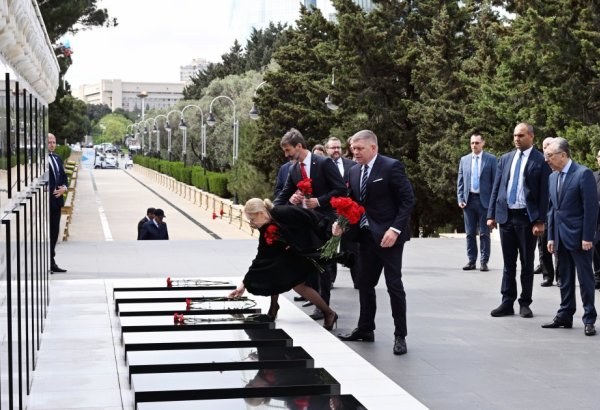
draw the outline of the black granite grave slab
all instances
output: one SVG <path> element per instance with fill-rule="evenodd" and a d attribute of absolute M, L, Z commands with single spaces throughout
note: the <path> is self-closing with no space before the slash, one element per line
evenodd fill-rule
<path fill-rule="evenodd" d="M 247 348 L 203 349 L 187 349 L 164 351 L 130 351 L 127 355 L 127 362 L 130 374 L 149 373 L 184 372 L 237 370 L 272 368 L 313 368 L 314 360 L 303 348 L 296 346 L 294 347 L 269 347 Z"/>
<path fill-rule="evenodd" d="M 137 405 L 137 410 L 248 410 L 249 408 L 259 410 L 289 409 L 326 410 L 366 410 L 366 407 L 359 402 L 353 395 L 310 395 L 308 396 L 280 397 L 270 397 L 247 399 L 240 398 L 234 399 L 210 400 L 193 400 L 161 402 L 142 402 Z"/>
<path fill-rule="evenodd" d="M 140 280 L 123 281 L 119 281 L 119 284 L 113 288 L 113 292 L 128 291 L 180 290 L 184 289 L 189 290 L 232 290 L 236 288 L 236 284 L 230 281 L 222 280 L 215 280 L 196 278 L 182 278 L 170 277 L 170 287 L 168 283 L 167 279 L 149 279 L 144 281 L 144 286 L 139 286 Z"/>
<path fill-rule="evenodd" d="M 189 299 L 192 305 L 191 308 L 196 308 L 196 305 L 210 309 L 212 304 L 221 306 L 229 302 L 243 302 L 246 304 L 256 304 L 253 299 L 245 297 L 234 299 L 229 299 L 227 291 L 203 290 L 182 290 L 172 291 L 158 290 L 156 291 L 150 291 L 136 292 L 132 291 L 122 292 L 114 292 L 114 297 L 116 312 L 119 313 L 119 305 L 129 303 L 148 303 L 185 302 Z"/>
<path fill-rule="evenodd" d="M 185 313 L 197 315 L 245 314 L 258 314 L 262 310 L 256 306 L 254 301 L 244 300 L 234 300 L 219 302 L 194 303 L 188 310 L 186 300 L 175 302 L 159 302 L 151 303 L 146 300 L 142 303 L 129 303 L 117 304 L 116 309 L 119 315 L 123 317 L 128 316 L 164 316 L 162 315 L 172 316 L 176 313 Z"/>
<path fill-rule="evenodd" d="M 272 329 L 275 327 L 273 322 L 262 320 L 260 319 L 266 315 L 245 315 L 241 314 L 229 315 L 194 315 L 187 312 L 176 313 L 172 316 L 144 316 L 122 317 L 120 319 L 121 329 L 122 333 L 129 332 L 173 331 L 207 330 L 224 329 L 246 329 L 251 328 Z"/>
<path fill-rule="evenodd" d="M 174 373 L 146 374 L 134 374 L 131 378 L 131 383 L 135 404 L 142 402 L 173 401 L 205 399 L 250 398 L 259 398 L 277 396 L 295 396 L 333 394 L 340 394 L 340 384 L 324 369 L 318 368 L 310 369 L 274 369 L 244 370 Z"/>
<path fill-rule="evenodd" d="M 233 329 L 229 330 L 195 331 L 179 332 L 136 332 L 123 334 L 123 341 L 125 352 L 132 351 L 151 350 L 195 349 L 243 347 L 288 346 L 292 346 L 293 342 L 289 335 L 281 329 Z"/>

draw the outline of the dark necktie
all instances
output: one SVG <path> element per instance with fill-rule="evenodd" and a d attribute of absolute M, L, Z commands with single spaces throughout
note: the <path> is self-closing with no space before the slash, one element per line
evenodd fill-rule
<path fill-rule="evenodd" d="M 564 182 L 564 177 L 565 173 L 561 171 L 558 176 L 557 187 L 557 193 L 559 197 L 560 197 L 562 186 Z"/>
<path fill-rule="evenodd" d="M 307 173 L 305 167 L 305 163 L 301 162 L 300 164 L 301 168 L 301 175 L 303 179 L 304 179 L 308 178 Z"/>
<path fill-rule="evenodd" d="M 360 190 L 360 195 L 359 199 L 360 201 L 364 206 L 364 202 L 366 197 L 366 191 L 368 175 L 368 166 L 366 163 L 363 168 L 363 174 L 361 179 Z M 368 225 L 368 221 L 366 217 L 366 213 L 362 213 L 359 225 L 360 229 L 361 228 Z"/>
<path fill-rule="evenodd" d="M 518 150 L 516 155 L 518 156 L 516 164 L 513 175 L 513 180 L 509 195 L 508 202 L 509 205 L 513 205 L 516 203 L 517 195 L 517 190 L 519 179 L 522 160 L 523 156 L 521 151 Z"/>
<path fill-rule="evenodd" d="M 49 156 L 50 160 L 50 164 L 54 175 L 56 179 L 57 179 L 59 175 L 59 171 L 58 164 L 56 160 L 56 154 L 52 153 L 50 153 Z"/>

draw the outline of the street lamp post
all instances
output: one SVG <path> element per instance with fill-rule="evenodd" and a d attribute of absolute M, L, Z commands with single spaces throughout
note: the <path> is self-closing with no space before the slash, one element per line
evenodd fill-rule
<path fill-rule="evenodd" d="M 330 94 L 329 93 L 324 101 L 324 102 L 329 109 L 333 111 L 337 110 L 339 107 L 339 105 L 335 104 Z M 333 70 L 332 75 L 332 81 L 331 83 L 332 89 L 335 85 L 335 74 Z"/>
<path fill-rule="evenodd" d="M 250 111 L 249 110 L 249 115 L 251 119 L 256 120 L 260 117 L 259 111 L 257 107 L 255 102 L 253 102 L 253 105 Z M 257 92 L 260 87 L 264 86 L 267 82 L 268 81 L 262 81 L 261 83 L 256 86 L 254 93 L 254 98 L 257 97 Z"/>
<path fill-rule="evenodd" d="M 168 119 L 166 115 L 160 114 L 155 117 L 154 133 L 155 131 L 156 135 L 156 143 L 157 151 L 159 155 L 159 159 L 161 157 L 160 153 L 161 151 L 160 136 L 160 132 L 157 125 L 159 118 L 165 118 L 165 128 L 168 121 Z"/>
<path fill-rule="evenodd" d="M 172 129 L 169 122 L 169 118 L 172 113 L 179 113 L 181 117 L 181 112 L 178 110 L 172 110 L 166 114 L 165 130 L 167 131 L 168 156 L 168 160 L 171 161 L 172 159 Z"/>
<path fill-rule="evenodd" d="M 137 95 L 137 97 L 141 99 L 142 108 L 141 113 L 142 116 L 141 121 L 143 122 L 145 118 L 144 119 L 145 111 L 145 106 L 144 99 L 148 97 L 148 95 L 147 91 L 140 91 Z"/>
<path fill-rule="evenodd" d="M 209 106 L 209 112 L 207 120 L 207 124 L 212 127 L 216 124 L 216 119 L 212 111 L 213 104 L 216 100 L 221 98 L 225 99 L 231 103 L 233 107 L 233 144 L 232 167 L 235 166 L 235 163 L 238 157 L 239 141 L 239 124 L 236 115 L 236 106 L 234 101 L 228 96 L 221 95 L 214 98 L 211 102 Z M 238 205 L 238 197 L 237 190 L 234 194 L 233 203 Z"/>
<path fill-rule="evenodd" d="M 155 118 L 148 118 L 147 120 L 143 121 L 144 125 L 144 132 L 148 134 L 148 152 L 152 153 L 151 152 L 152 144 L 151 132 L 153 128 L 152 127 L 150 131 L 147 126 L 147 125 L 149 121 L 153 121 L 151 123 L 154 127 L 155 125 Z"/>
<path fill-rule="evenodd" d="M 179 126 L 183 133 L 183 143 L 182 154 L 185 167 L 187 154 L 186 155 L 187 141 L 187 126 L 185 122 L 184 115 L 185 111 L 190 108 L 195 108 L 200 111 L 201 119 L 200 125 L 201 127 L 201 146 L 203 147 L 201 156 L 202 164 L 205 170 L 205 162 L 204 164 L 205 156 L 205 145 L 206 130 L 204 122 L 204 115 L 203 111 L 200 106 L 194 104 L 190 104 L 185 106 L 181 111 L 181 118 Z"/>

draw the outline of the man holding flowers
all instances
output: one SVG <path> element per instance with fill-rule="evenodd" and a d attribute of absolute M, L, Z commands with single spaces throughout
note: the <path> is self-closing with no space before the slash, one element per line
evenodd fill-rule
<path fill-rule="evenodd" d="M 404 166 L 400 161 L 378 154 L 377 136 L 372 131 L 363 130 L 356 133 L 351 139 L 352 149 L 357 164 L 349 170 L 349 189 L 350 197 L 364 208 L 365 212 L 360 218 L 359 222 L 351 227 L 348 234 L 356 236 L 360 244 L 358 282 L 360 302 L 360 313 L 357 327 L 349 334 L 338 336 L 344 341 L 374 341 L 376 302 L 375 288 L 383 270 L 390 299 L 395 328 L 393 353 L 397 355 L 405 354 L 407 350 L 405 338 L 407 334 L 406 315 L 406 301 L 401 269 L 404 243 L 410 239 L 409 218 L 415 202 L 413 188 L 406 175 Z M 341 236 L 342 228 L 335 223 L 332 230 L 334 235 Z"/>
<path fill-rule="evenodd" d="M 281 139 L 280 145 L 287 158 L 296 162 L 290 167 L 287 180 L 282 190 L 274 201 L 274 205 L 296 205 L 315 210 L 322 219 L 321 224 L 328 232 L 335 218 L 335 213 L 330 204 L 330 198 L 337 196 L 345 196 L 347 191 L 344 181 L 336 166 L 329 158 L 314 155 L 307 149 L 307 145 L 303 136 L 297 129 L 291 128 Z M 311 282 L 311 286 L 318 290 L 321 296 L 329 305 L 331 285 L 331 276 L 330 272 L 335 266 L 335 262 L 329 262 L 326 267 L 326 272 L 319 275 L 317 281 Z M 311 317 L 316 320 L 323 318 L 323 313 L 316 308 Z"/>

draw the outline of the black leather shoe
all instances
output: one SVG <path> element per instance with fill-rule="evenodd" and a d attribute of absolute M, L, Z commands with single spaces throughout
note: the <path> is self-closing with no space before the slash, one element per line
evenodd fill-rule
<path fill-rule="evenodd" d="M 54 273 L 63 273 L 68 271 L 66 270 L 61 268 L 56 265 L 52 266 L 51 267 L 51 271 Z"/>
<path fill-rule="evenodd" d="M 491 311 L 491 316 L 496 317 L 500 317 L 514 315 L 514 309 L 512 305 L 505 304 L 501 304 L 500 306 L 496 308 Z"/>
<path fill-rule="evenodd" d="M 407 353 L 407 347 L 406 343 L 405 338 L 397 336 L 395 338 L 393 349 L 393 353 L 396 355 L 402 355 Z"/>
<path fill-rule="evenodd" d="M 536 274 L 541 274 L 543 271 L 543 267 L 540 265 L 538 265 L 535 269 L 533 273 Z"/>
<path fill-rule="evenodd" d="M 557 285 L 560 289 L 561 286 L 561 282 L 562 283 L 560 279 L 557 279 Z"/>
<path fill-rule="evenodd" d="M 365 331 L 355 328 L 350 334 L 342 335 L 338 335 L 338 339 L 345 341 L 357 341 L 374 342 L 374 331 Z"/>
<path fill-rule="evenodd" d="M 305 301 L 307 300 L 302 296 L 294 296 L 293 300 L 296 302 Z"/>
<path fill-rule="evenodd" d="M 487 263 L 483 262 L 482 262 L 480 267 L 480 271 L 485 272 L 489 271 L 489 269 L 487 265 Z"/>
<path fill-rule="evenodd" d="M 520 306 L 520 308 L 519 315 L 524 318 L 532 318 L 533 316 L 533 314 L 531 310 L 528 306 Z"/>
<path fill-rule="evenodd" d="M 596 334 L 596 330 L 594 325 L 592 324 L 585 324 L 585 328 L 584 331 L 586 336 L 592 336 Z"/>
<path fill-rule="evenodd" d="M 541 287 L 551 287 L 553 285 L 553 281 L 549 279 L 544 279 L 540 284 Z"/>
<path fill-rule="evenodd" d="M 324 314 L 323 313 L 320 309 L 316 308 L 315 308 L 311 314 L 309 315 L 312 319 L 317 320 L 319 320 L 324 318 Z"/>
<path fill-rule="evenodd" d="M 572 328 L 572 318 L 570 319 L 563 319 L 558 317 L 554 317 L 553 321 L 542 325 L 541 327 L 544 328 L 558 328 L 562 327 L 567 328 Z"/>
<path fill-rule="evenodd" d="M 466 271 L 467 270 L 474 270 L 476 269 L 476 265 L 473 263 L 469 263 L 465 265 L 462 269 Z"/>

